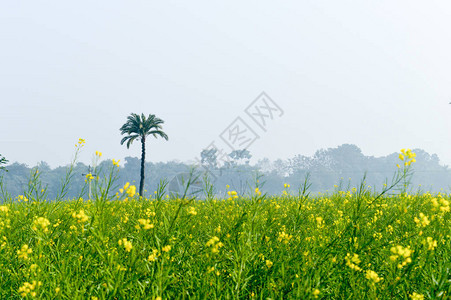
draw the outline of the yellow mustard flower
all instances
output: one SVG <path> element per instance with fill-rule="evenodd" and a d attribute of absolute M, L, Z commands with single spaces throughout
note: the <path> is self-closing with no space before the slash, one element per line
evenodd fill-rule
<path fill-rule="evenodd" d="M 124 247 L 125 251 L 130 252 L 133 247 L 131 241 L 129 241 L 125 238 L 118 240 L 118 244 Z"/>
<path fill-rule="evenodd" d="M 120 160 L 117 160 L 117 161 L 114 159 L 113 158 L 112 162 L 114 166 L 119 167 L 119 164 Z"/>
<path fill-rule="evenodd" d="M 154 228 L 154 223 L 153 225 L 149 219 L 138 219 L 139 224 L 141 224 L 145 230 L 151 229 Z M 139 228 L 139 225 L 138 226 Z"/>
<path fill-rule="evenodd" d="M 267 267 L 267 268 L 271 268 L 273 266 L 273 262 L 269 260 L 266 260 L 265 263 Z"/>
<path fill-rule="evenodd" d="M 424 295 L 414 292 L 410 295 L 410 298 L 413 300 L 424 300 Z"/>
<path fill-rule="evenodd" d="M 21 249 L 17 251 L 17 254 L 19 258 L 26 260 L 29 258 L 28 255 L 29 254 L 31 254 L 33 252 L 31 248 L 26 244 L 24 244 L 21 248 Z"/>
<path fill-rule="evenodd" d="M 89 219 L 89 217 L 85 214 L 84 210 L 79 210 L 77 214 L 77 212 L 73 212 L 72 215 L 73 218 L 77 220 L 78 223 L 84 223 L 88 221 Z"/>
<path fill-rule="evenodd" d="M 367 270 L 365 275 L 365 279 L 366 278 L 369 280 L 374 281 L 372 282 L 377 283 L 381 281 L 383 279 L 379 277 L 377 273 L 371 270 Z"/>
<path fill-rule="evenodd" d="M 196 207 L 190 206 L 188 210 L 188 214 L 190 214 L 194 216 L 195 215 L 197 215 L 197 212 L 195 208 Z"/>
<path fill-rule="evenodd" d="M 33 221 L 33 225 L 32 228 L 34 231 L 38 231 L 39 230 L 43 232 L 48 232 L 48 228 L 47 227 L 51 224 L 49 220 L 43 217 L 39 217 Z"/>

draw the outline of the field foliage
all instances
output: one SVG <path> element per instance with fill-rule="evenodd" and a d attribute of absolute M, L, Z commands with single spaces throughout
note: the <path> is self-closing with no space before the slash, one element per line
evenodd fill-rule
<path fill-rule="evenodd" d="M 40 187 L 38 170 L 31 175 L 28 191 L 14 200 L 4 194 L 0 212 L 0 299 L 36 298 L 44 299 L 295 299 L 448 299 L 451 291 L 451 245 L 450 194 L 407 193 L 410 163 L 400 167 L 397 175 L 378 192 L 366 186 L 364 180 L 358 188 L 338 189 L 333 193 L 313 196 L 308 194 L 308 179 L 297 191 L 286 185 L 284 193 L 278 197 L 265 195 L 258 179 L 249 195 L 239 195 L 231 190 L 222 198 L 215 197 L 207 187 L 204 199 L 186 195 L 170 196 L 166 194 L 164 181 L 152 197 L 144 199 L 137 196 L 135 187 L 128 184 L 120 189 L 114 186 L 116 162 L 106 178 L 86 177 L 87 182 L 93 181 L 93 200 L 45 201 L 45 188 Z"/>

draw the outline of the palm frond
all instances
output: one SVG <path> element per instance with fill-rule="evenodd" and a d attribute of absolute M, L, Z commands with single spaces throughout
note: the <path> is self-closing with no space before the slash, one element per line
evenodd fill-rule
<path fill-rule="evenodd" d="M 135 140 L 140 136 L 136 135 L 134 136 L 130 136 L 132 137 L 128 140 L 127 144 L 127 148 L 131 147 L 130 146 L 133 142 Z"/>
<path fill-rule="evenodd" d="M 141 116 L 132 112 L 127 118 L 126 124 L 125 122 L 120 129 L 122 135 L 128 135 L 121 140 L 121 144 L 127 143 L 127 147 L 129 147 L 131 143 L 139 137 L 144 138 L 149 135 L 151 135 L 156 138 L 159 136 L 167 140 L 168 140 L 167 134 L 162 131 L 162 124 L 164 124 L 164 121 L 152 114 L 145 116 L 142 112 Z"/>
<path fill-rule="evenodd" d="M 140 136 L 138 135 L 130 135 L 123 137 L 120 143 L 121 143 L 121 145 L 125 143 L 126 141 L 127 143 L 127 148 L 129 148 L 131 144 L 135 140 Z"/>
<path fill-rule="evenodd" d="M 156 139 L 157 136 L 159 136 L 165 139 L 166 140 L 168 140 L 168 138 L 167 134 L 160 130 L 154 130 L 149 132 L 149 135 L 153 135 Z"/>

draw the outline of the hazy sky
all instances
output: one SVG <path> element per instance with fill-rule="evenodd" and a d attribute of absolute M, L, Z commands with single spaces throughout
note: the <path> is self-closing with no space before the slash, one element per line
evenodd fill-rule
<path fill-rule="evenodd" d="M 49 162 L 52 167 L 69 163 L 74 151 L 74 144 L 81 136 L 87 142 L 80 159 L 88 164 L 95 150 L 103 151 L 104 158 L 121 158 L 141 155 L 138 142 L 128 150 L 120 144 L 120 127 L 131 112 L 153 114 L 165 120 L 164 130 L 169 136 L 169 141 L 149 139 L 147 161 L 192 160 L 214 140 L 220 149 L 229 150 L 219 136 L 238 116 L 260 137 L 248 148 L 255 158 L 288 158 L 297 154 L 312 155 L 316 150 L 351 143 L 358 145 L 366 155 L 383 156 L 405 147 L 420 148 L 440 156 L 442 163 L 451 165 L 451 78 L 451 1 L 210 1 L 14 1 L 0 2 L 0 152 L 10 160 L 34 165 L 41 160 Z M 266 119 L 267 131 L 263 131 L 244 111 L 263 90 L 284 112 L 275 112 L 273 120 Z"/>

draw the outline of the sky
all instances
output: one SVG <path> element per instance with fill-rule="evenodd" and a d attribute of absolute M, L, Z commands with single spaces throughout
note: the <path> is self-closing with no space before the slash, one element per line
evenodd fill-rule
<path fill-rule="evenodd" d="M 419 148 L 438 155 L 442 164 L 451 165 L 451 9 L 450 1 L 332 1 L 264 1 L 147 1 L 26 1 L 17 0 L 0 2 L 0 153 L 12 162 L 18 161 L 33 166 L 42 160 L 54 167 L 68 164 L 73 157 L 77 140 L 84 137 L 86 144 L 78 159 L 88 164 L 96 151 L 102 151 L 104 159 L 123 159 L 127 156 L 139 157 L 141 148 L 138 140 L 128 150 L 121 142 L 120 128 L 130 113 L 154 114 L 165 121 L 163 128 L 170 140 L 149 138 L 146 161 L 193 161 L 202 150 L 214 144 L 223 153 L 246 146 L 254 158 L 286 159 L 298 154 L 311 156 L 319 149 L 333 147 L 346 143 L 357 144 L 365 155 L 384 156 L 404 148 Z"/>

